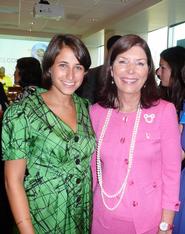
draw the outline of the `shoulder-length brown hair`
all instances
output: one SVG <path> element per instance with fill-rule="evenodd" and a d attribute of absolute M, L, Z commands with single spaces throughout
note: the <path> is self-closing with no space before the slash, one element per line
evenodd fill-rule
<path fill-rule="evenodd" d="M 168 64 L 171 70 L 170 80 L 170 84 L 169 86 L 164 88 L 161 83 L 160 87 L 162 96 L 165 100 L 172 102 L 175 105 L 178 115 L 183 107 L 183 105 L 185 97 L 185 81 L 184 83 L 185 77 L 185 73 L 183 73 L 183 69 L 185 62 L 185 48 L 180 46 L 174 46 L 176 47 L 171 47 L 166 49 L 161 52 L 160 57 L 161 59 L 165 60 Z M 163 90 L 167 91 L 163 93 Z"/>
<path fill-rule="evenodd" d="M 84 67 L 84 68 L 86 72 L 89 68 L 91 64 L 91 60 L 89 52 L 87 48 L 83 42 L 77 37 L 73 35 L 69 34 L 58 34 L 53 37 L 50 42 L 44 54 L 44 55 L 42 63 L 43 75 L 43 86 L 48 89 L 51 88 L 52 84 L 50 69 L 54 63 L 56 58 L 60 52 L 63 47 L 67 46 L 73 50 L 75 56 L 81 65 Z"/>
<path fill-rule="evenodd" d="M 159 94 L 155 77 L 155 70 L 150 50 L 145 40 L 140 37 L 141 36 L 129 34 L 124 36 L 123 36 L 114 44 L 109 53 L 108 56 L 107 60 L 104 66 L 104 73 L 103 71 L 102 81 L 98 97 L 98 103 L 102 106 L 108 108 L 118 108 L 118 106 L 116 106 L 116 100 L 119 102 L 118 94 L 116 85 L 112 84 L 111 67 L 113 64 L 115 60 L 118 55 L 127 51 L 133 47 L 134 46 L 138 46 L 142 48 L 145 52 L 146 53 L 148 66 L 149 68 L 147 80 L 141 90 L 141 98 L 140 102 L 142 107 L 144 108 L 148 108 L 155 104 L 156 102 L 159 98 Z"/>

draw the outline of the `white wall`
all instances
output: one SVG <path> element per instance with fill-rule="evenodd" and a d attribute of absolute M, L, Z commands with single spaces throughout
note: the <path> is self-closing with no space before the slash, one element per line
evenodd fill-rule
<path fill-rule="evenodd" d="M 91 57 L 92 63 L 91 67 L 95 67 L 100 65 L 103 64 L 104 60 L 104 30 L 102 30 L 88 37 L 84 38 L 82 38 L 83 43 L 84 42 L 88 49 Z"/>
<path fill-rule="evenodd" d="M 31 40 L 10 39 L 4 38 L 0 38 L 0 67 L 3 66 L 5 67 L 6 75 L 10 76 L 12 79 L 13 81 L 13 75 L 15 70 L 16 62 L 17 59 L 23 57 L 31 56 L 36 57 L 39 61 L 41 58 L 42 57 L 38 55 L 42 55 L 44 49 L 47 47 L 48 43 L 48 42 L 39 41 Z"/>

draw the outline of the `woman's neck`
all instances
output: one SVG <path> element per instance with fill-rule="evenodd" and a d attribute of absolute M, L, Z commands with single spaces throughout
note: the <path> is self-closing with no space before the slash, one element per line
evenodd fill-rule
<path fill-rule="evenodd" d="M 140 103 L 140 95 L 135 95 L 135 96 L 131 94 L 132 95 L 123 95 L 120 97 L 119 95 L 118 106 L 120 111 L 123 112 L 133 112 L 137 111 L 138 107 Z"/>
<path fill-rule="evenodd" d="M 48 91 L 42 94 L 43 98 L 47 101 L 47 103 L 51 105 L 56 105 L 57 107 L 57 105 L 66 107 L 73 106 L 74 104 L 73 100 L 72 95 L 64 95 L 60 93 L 54 92 L 52 90 L 48 90 Z"/>

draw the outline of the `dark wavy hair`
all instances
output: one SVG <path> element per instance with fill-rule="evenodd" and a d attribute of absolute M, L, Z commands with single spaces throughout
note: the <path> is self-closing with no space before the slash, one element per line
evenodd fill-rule
<path fill-rule="evenodd" d="M 161 58 L 167 62 L 171 70 L 170 85 L 171 86 L 167 87 L 165 92 L 162 90 L 166 89 L 164 88 L 160 85 L 161 90 L 162 98 L 171 102 L 174 104 L 178 113 L 182 108 L 183 102 L 185 98 L 185 75 L 183 71 L 183 69 L 185 65 L 185 48 L 180 46 L 174 46 L 176 47 L 171 47 L 162 51 L 160 55 L 160 59 Z"/>
<path fill-rule="evenodd" d="M 35 86 L 41 87 L 42 79 L 42 71 L 40 62 L 37 59 L 33 57 L 22 57 L 17 60 L 16 66 L 18 69 L 20 78 L 19 85 L 24 88 L 24 87 L 32 85 Z"/>
<path fill-rule="evenodd" d="M 81 65 L 84 67 L 84 68 L 86 72 L 89 68 L 91 64 L 91 60 L 90 55 L 87 48 L 81 40 L 77 37 L 73 35 L 69 34 L 58 34 L 53 37 L 50 42 L 44 54 L 44 56 L 42 61 L 43 75 L 43 86 L 48 89 L 51 88 L 52 84 L 50 69 L 54 63 L 56 58 L 60 52 L 62 48 L 67 46 L 67 47 L 71 48 L 74 53 L 75 56 Z"/>
<path fill-rule="evenodd" d="M 109 51 L 116 41 L 121 38 L 121 35 L 114 35 L 110 37 L 107 41 L 107 50 Z"/>
<path fill-rule="evenodd" d="M 127 51 L 133 47 L 134 46 L 138 46 L 142 48 L 145 52 L 147 57 L 147 61 L 149 69 L 147 79 L 144 85 L 141 90 L 141 98 L 140 102 L 142 107 L 144 108 L 148 108 L 152 106 L 152 105 L 156 105 L 156 103 L 159 99 L 159 94 L 155 77 L 155 71 L 153 62 L 150 50 L 145 40 L 138 36 L 138 35 L 129 34 L 124 36 L 123 36 L 118 40 L 115 43 L 111 49 L 106 62 L 105 65 L 104 72 L 104 76 L 102 77 L 102 81 L 98 97 L 98 103 L 102 106 L 108 108 L 118 108 L 118 106 L 116 106 L 116 100 L 119 102 L 118 94 L 116 85 L 112 84 L 111 67 L 113 64 L 115 60 L 118 55 Z"/>

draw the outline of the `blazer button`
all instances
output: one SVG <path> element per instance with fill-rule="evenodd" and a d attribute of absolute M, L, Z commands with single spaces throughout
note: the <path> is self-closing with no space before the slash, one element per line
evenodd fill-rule
<path fill-rule="evenodd" d="M 122 145 L 125 141 L 125 137 L 123 137 L 120 139 L 120 143 L 122 143 Z"/>
<path fill-rule="evenodd" d="M 138 202 L 137 201 L 133 201 L 133 207 L 134 207 L 138 206 Z"/>
<path fill-rule="evenodd" d="M 157 185 L 154 181 L 153 186 L 154 189 L 155 187 L 156 189 Z"/>
<path fill-rule="evenodd" d="M 134 181 L 132 179 L 130 182 L 129 180 L 129 185 L 134 185 Z"/>
<path fill-rule="evenodd" d="M 126 157 L 124 160 L 125 164 L 128 164 L 128 159 Z"/>

